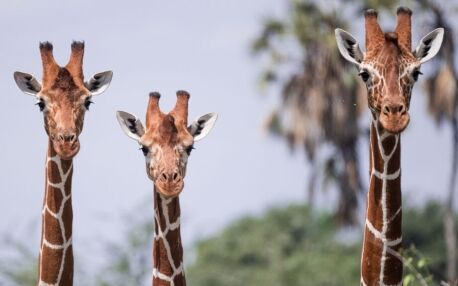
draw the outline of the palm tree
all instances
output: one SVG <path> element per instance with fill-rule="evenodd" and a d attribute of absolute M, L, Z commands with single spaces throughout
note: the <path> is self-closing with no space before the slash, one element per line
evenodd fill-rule
<path fill-rule="evenodd" d="M 291 148 L 304 148 L 307 160 L 312 167 L 308 186 L 309 203 L 312 203 L 317 178 L 319 174 L 318 165 L 324 166 L 324 182 L 335 182 L 339 191 L 338 208 L 336 214 L 339 222 L 346 224 L 357 224 L 358 194 L 363 193 L 358 166 L 358 157 L 357 148 L 359 132 L 358 119 L 365 107 L 365 90 L 353 75 L 344 70 L 348 68 L 336 51 L 334 32 L 335 27 L 346 27 L 345 23 L 337 10 L 326 10 L 314 1 L 302 0 L 290 2 L 290 17 L 284 20 L 270 19 L 265 21 L 262 33 L 253 43 L 254 54 L 268 55 L 269 65 L 262 77 L 263 83 L 281 82 L 282 86 L 281 96 L 282 104 L 268 116 L 266 125 L 269 131 L 286 139 Z M 298 45 L 300 52 L 296 59 L 293 52 L 282 52 L 290 50 L 292 45 Z M 285 76 L 282 70 L 289 68 L 295 69 L 292 74 Z M 320 153 L 326 153 L 322 159 Z"/>
<path fill-rule="evenodd" d="M 436 62 L 436 68 L 433 74 L 426 80 L 425 89 L 428 99 L 428 110 L 435 120 L 437 124 L 450 123 L 452 130 L 452 162 L 451 173 L 448 192 L 445 203 L 444 220 L 444 236 L 446 248 L 447 264 L 447 279 L 453 283 L 457 278 L 457 253 L 456 246 L 457 242 L 456 233 L 456 227 L 453 218 L 453 203 L 455 195 L 456 185 L 456 179 L 458 163 L 458 121 L 457 114 L 458 92 L 458 78 L 454 63 L 455 48 L 454 43 L 454 32 L 446 19 L 444 10 L 435 2 L 428 0 L 417 0 L 418 4 L 426 11 L 430 11 L 432 15 L 433 20 L 430 24 L 434 27 L 445 27 L 445 35 L 442 47 Z"/>

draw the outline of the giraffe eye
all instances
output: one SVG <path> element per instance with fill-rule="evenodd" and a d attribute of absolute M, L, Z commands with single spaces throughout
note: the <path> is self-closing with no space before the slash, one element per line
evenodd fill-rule
<path fill-rule="evenodd" d="M 90 105 L 94 102 L 91 101 L 91 97 L 87 97 L 85 101 L 84 105 L 87 111 L 88 110 L 89 110 Z"/>
<path fill-rule="evenodd" d="M 370 76 L 370 74 L 366 71 L 364 70 L 360 72 L 359 75 L 365 83 L 366 82 L 369 80 Z"/>
<path fill-rule="evenodd" d="M 188 156 L 190 155 L 192 150 L 195 149 L 193 145 L 186 147 L 186 149 L 185 150 Z"/>
<path fill-rule="evenodd" d="M 143 152 L 144 156 L 148 156 L 147 155 L 149 152 L 149 150 L 146 146 L 142 145 L 139 149 Z"/>
<path fill-rule="evenodd" d="M 413 79 L 416 81 L 418 80 L 419 75 L 423 74 L 422 72 L 418 70 L 414 70 L 412 74 Z"/>
<path fill-rule="evenodd" d="M 44 110 L 46 105 L 45 104 L 44 100 L 40 98 L 36 104 L 39 108 L 41 112 Z"/>

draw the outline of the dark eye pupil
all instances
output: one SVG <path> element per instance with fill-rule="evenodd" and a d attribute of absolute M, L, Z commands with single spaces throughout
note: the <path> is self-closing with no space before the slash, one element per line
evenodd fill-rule
<path fill-rule="evenodd" d="M 93 103 L 90 98 L 88 98 L 86 99 L 84 104 L 86 109 L 89 110 L 90 105 Z"/>
<path fill-rule="evenodd" d="M 414 80 L 417 81 L 419 76 L 419 75 L 423 74 L 419 71 L 417 70 L 415 71 L 414 71 L 412 75 Z"/>
<path fill-rule="evenodd" d="M 45 104 L 43 100 L 41 99 L 35 104 L 39 106 L 40 111 L 43 111 L 45 107 Z"/>
<path fill-rule="evenodd" d="M 185 150 L 188 156 L 189 156 L 191 152 L 194 148 L 192 144 L 191 146 L 187 147 Z"/>
<path fill-rule="evenodd" d="M 366 82 L 369 78 L 370 76 L 368 72 L 364 71 L 359 74 L 361 76 L 362 80 Z"/>
<path fill-rule="evenodd" d="M 147 147 L 145 146 L 143 146 L 140 148 L 144 155 L 145 157 L 147 155 L 149 151 Z"/>

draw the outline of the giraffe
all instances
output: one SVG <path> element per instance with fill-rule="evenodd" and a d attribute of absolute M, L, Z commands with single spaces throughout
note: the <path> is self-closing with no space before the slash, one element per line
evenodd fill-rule
<path fill-rule="evenodd" d="M 206 136 L 213 127 L 217 117 L 217 113 L 210 113 L 199 117 L 191 124 L 187 126 L 189 93 L 185 91 L 178 91 L 176 104 L 172 111 L 166 114 L 161 111 L 159 107 L 160 94 L 156 92 L 150 93 L 146 116 L 146 131 L 140 120 L 127 112 L 117 111 L 117 119 L 126 135 L 138 142 L 146 160 L 146 168 L 147 176 L 154 182 L 154 217 L 155 231 L 153 243 L 153 259 L 152 286 L 182 286 L 186 285 L 183 261 L 183 251 L 180 232 L 180 210 L 179 195 L 184 187 L 184 180 L 188 159 L 195 143 Z"/>
<path fill-rule="evenodd" d="M 356 39 L 349 33 L 341 29 L 335 29 L 338 48 L 344 58 L 357 66 L 361 79 L 366 83 L 368 94 L 368 106 L 370 110 L 372 119 L 370 127 L 370 175 L 361 263 L 361 285 L 402 285 L 403 263 L 399 251 L 402 245 L 402 233 L 401 224 L 402 220 L 400 167 L 401 145 L 400 135 L 407 126 L 410 120 L 409 111 L 412 88 L 421 73 L 420 68 L 421 64 L 433 58 L 438 52 L 442 43 L 444 32 L 443 28 L 437 28 L 423 37 L 415 50 L 411 51 L 411 10 L 400 6 L 397 10 L 397 24 L 394 32 L 383 33 L 377 21 L 377 12 L 371 8 L 365 12 L 366 47 L 366 53 L 362 52 Z"/>
<path fill-rule="evenodd" d="M 68 64 L 64 67 L 60 67 L 53 58 L 53 45 L 48 42 L 39 43 L 43 69 L 42 84 L 30 74 L 21 72 L 14 72 L 14 78 L 20 90 L 36 98 L 38 106 L 44 117 L 44 126 L 48 137 L 48 148 L 45 169 L 45 192 L 42 213 L 42 228 L 38 268 L 38 286 L 61 285 L 73 285 L 73 266 L 72 223 L 73 213 L 72 208 L 71 189 L 73 169 L 73 158 L 80 150 L 79 136 L 82 130 L 85 112 L 89 109 L 92 97 L 102 93 L 108 88 L 112 78 L 112 71 L 107 71 L 96 74 L 85 83 L 82 69 L 84 49 L 84 42 L 75 42 L 71 46 L 71 55 Z"/>

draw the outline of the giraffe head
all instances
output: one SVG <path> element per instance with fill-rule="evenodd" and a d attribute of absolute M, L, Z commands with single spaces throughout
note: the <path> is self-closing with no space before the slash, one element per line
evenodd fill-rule
<path fill-rule="evenodd" d="M 394 32 L 384 33 L 377 22 L 377 11 L 370 9 L 365 12 L 365 22 L 366 54 L 361 51 L 357 40 L 349 33 L 341 29 L 335 29 L 338 48 L 343 57 L 357 66 L 360 76 L 365 83 L 368 91 L 368 104 L 374 119 L 378 121 L 385 130 L 392 133 L 400 133 L 406 128 L 410 120 L 409 111 L 412 88 L 421 73 L 420 68 L 423 63 L 431 59 L 438 53 L 443 40 L 444 28 L 438 28 L 424 36 L 414 51 L 411 47 L 411 17 L 412 13 L 408 8 L 400 7 L 397 11 L 397 25 Z"/>
<path fill-rule="evenodd" d="M 209 113 L 198 118 L 188 126 L 187 122 L 188 114 L 188 106 L 189 94 L 184 91 L 178 91 L 176 104 L 173 110 L 166 114 L 161 111 L 159 107 L 160 94 L 156 92 L 150 93 L 146 117 L 146 127 L 145 129 L 139 119 L 128 113 L 121 111 L 117 111 L 117 118 L 122 128 L 126 135 L 137 141 L 140 145 L 146 160 L 146 171 L 148 176 L 154 183 L 159 193 L 165 197 L 176 197 L 183 190 L 188 158 L 195 142 L 205 137 L 213 127 L 217 117 L 217 113 Z"/>
<path fill-rule="evenodd" d="M 50 139 L 57 154 L 64 159 L 71 159 L 78 153 L 80 146 L 79 139 L 78 139 L 83 127 L 84 116 L 90 105 L 92 96 L 100 94 L 106 90 L 110 83 L 112 78 L 112 71 L 107 71 L 95 74 L 89 81 L 85 82 L 82 69 L 84 49 L 84 42 L 73 42 L 71 46 L 71 55 L 68 64 L 64 67 L 60 67 L 53 58 L 53 48 L 52 44 L 48 42 L 40 43 L 40 50 L 43 68 L 43 73 L 42 84 L 35 77 L 27 73 L 19 72 L 14 72 L 14 78 L 19 88 L 25 93 L 34 96 L 37 100 L 38 106 L 44 117 L 44 123 L 45 129 Z"/>

